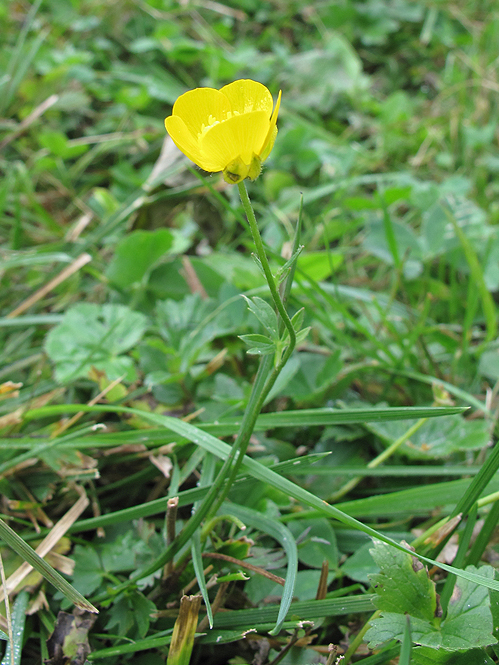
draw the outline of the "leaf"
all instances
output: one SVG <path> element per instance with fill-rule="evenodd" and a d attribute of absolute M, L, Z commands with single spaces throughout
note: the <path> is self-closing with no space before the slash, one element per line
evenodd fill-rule
<path fill-rule="evenodd" d="M 155 265 L 159 259 L 173 247 L 174 236 L 169 229 L 158 229 L 154 231 L 134 231 L 121 240 L 116 247 L 114 256 L 105 274 L 111 282 L 121 288 L 126 288 L 135 283 L 139 283 Z"/>
<path fill-rule="evenodd" d="M 488 590 L 465 579 L 458 579 L 452 596 L 449 603 L 447 616 L 442 626 L 443 648 L 454 650 L 456 649 L 486 646 L 498 642 L 492 635 L 493 629 L 492 617 Z M 494 579 L 494 569 L 490 566 L 486 565 L 479 568 L 472 566 L 467 566 L 465 570 L 471 572 L 476 572 L 490 579 Z"/>
<path fill-rule="evenodd" d="M 427 571 L 413 557 L 400 551 L 396 552 L 384 543 L 377 542 L 371 552 L 382 572 L 371 577 L 376 593 L 372 603 L 382 611 L 381 617 L 373 620 L 365 638 L 371 649 L 391 639 L 404 640 L 406 616 L 410 616 L 412 639 L 414 643 L 427 647 L 449 651 L 487 646 L 496 642 L 492 634 L 493 627 L 488 590 L 467 579 L 459 578 L 449 604 L 447 617 L 441 622 L 438 617 L 434 583 L 428 578 Z M 488 579 L 494 579 L 494 569 L 489 566 L 483 566 L 478 570 L 473 566 L 467 566 L 466 573 L 478 573 Z"/>
<path fill-rule="evenodd" d="M 290 607 L 293 597 L 293 592 L 296 579 L 298 565 L 297 550 L 295 541 L 289 529 L 278 521 L 258 513 L 252 509 L 235 504 L 229 504 L 229 513 L 234 515 L 254 528 L 261 530 L 275 538 L 281 545 L 286 552 L 287 560 L 287 566 L 286 577 L 276 624 L 270 633 L 277 634 L 280 630 Z"/>
<path fill-rule="evenodd" d="M 221 576 L 217 577 L 218 583 L 236 581 L 247 581 L 251 579 L 247 574 L 242 571 L 236 571 L 238 572 L 228 574 Z"/>
<path fill-rule="evenodd" d="M 242 341 L 250 347 L 247 351 L 248 354 L 253 355 L 269 355 L 275 352 L 275 343 L 269 338 L 263 335 L 257 334 L 249 334 L 238 336 Z"/>
<path fill-rule="evenodd" d="M 88 545 L 84 546 L 76 545 L 72 557 L 75 562 L 75 566 L 72 578 L 73 585 L 84 595 L 89 595 L 98 589 L 101 584 L 104 572 L 100 558 L 96 551 Z"/>
<path fill-rule="evenodd" d="M 111 628 L 115 628 L 120 636 L 124 636 L 127 635 L 134 625 L 134 616 L 129 599 L 126 594 L 122 594 L 114 602 L 108 613 L 108 621 L 105 628 L 112 633 Z"/>
<path fill-rule="evenodd" d="M 485 650 L 481 649 L 466 650 L 464 653 L 451 653 L 441 650 L 432 649 L 427 647 L 417 647 L 412 650 L 411 659 L 412 665 L 441 665 L 445 664 L 452 665 L 493 665 L 494 661 L 490 659 Z"/>
<path fill-rule="evenodd" d="M 330 521 L 326 519 L 305 519 L 295 523 L 290 523 L 290 529 L 298 542 L 298 559 L 303 563 L 312 568 L 321 568 L 324 560 L 328 562 L 330 569 L 336 569 L 338 566 L 338 551 L 335 532 L 331 525 Z"/>
<path fill-rule="evenodd" d="M 7 646 L 4 657 L 1 662 L 1 665 L 20 665 L 21 661 L 22 649 L 24 641 L 24 635 L 26 619 L 26 611 L 28 606 L 29 596 L 28 591 L 21 591 L 18 595 L 14 604 L 11 618 L 12 622 L 13 642 L 13 659 L 11 651 L 11 643 L 7 641 Z"/>
<path fill-rule="evenodd" d="M 137 623 L 139 638 L 144 638 L 148 632 L 150 623 L 150 616 L 152 612 L 156 611 L 156 607 L 154 603 L 146 597 L 140 591 L 136 590 L 131 597 L 131 603 L 133 614 Z"/>
<path fill-rule="evenodd" d="M 465 450 L 478 450 L 487 446 L 490 437 L 486 420 L 466 420 L 462 418 L 442 418 L 437 421 L 429 420 L 400 447 L 399 451 L 414 459 L 431 459 L 445 457 L 456 451 Z M 405 424 L 384 423 L 369 424 L 368 429 L 376 434 L 389 445 L 406 432 Z"/>
<path fill-rule="evenodd" d="M 167 661 L 167 665 L 189 665 L 193 646 L 201 600 L 201 596 L 182 596 L 180 603 L 180 611 L 175 623 Z"/>
<path fill-rule="evenodd" d="M 69 662 L 73 665 L 84 665 L 87 657 L 90 652 L 90 646 L 88 640 L 88 632 L 95 621 L 96 616 L 89 613 L 76 611 L 72 614 L 61 611 L 58 614 L 54 630 L 47 642 L 47 647 L 50 658 L 44 662 L 47 665 L 64 665 Z"/>
<path fill-rule="evenodd" d="M 92 612 L 98 612 L 93 605 L 89 602 L 72 586 L 46 561 L 39 556 L 20 536 L 0 519 L 0 534 L 4 542 L 23 558 L 25 562 L 29 564 L 54 586 L 67 598 L 74 604 L 80 608 Z"/>
<path fill-rule="evenodd" d="M 403 614 L 408 613 L 413 617 L 429 621 L 434 619 L 437 605 L 435 587 L 433 581 L 429 579 L 426 568 L 408 554 L 395 549 L 384 543 L 375 540 L 374 547 L 370 551 L 373 558 L 380 568 L 380 573 L 370 576 L 372 585 L 376 592 L 374 603 L 377 608 L 383 611 Z"/>
<path fill-rule="evenodd" d="M 276 314 L 271 306 L 264 300 L 258 297 L 254 297 L 250 299 L 245 296 L 243 296 L 247 303 L 249 310 L 257 317 L 268 332 L 272 340 L 276 342 L 279 338 L 278 329 L 278 322 Z"/>
<path fill-rule="evenodd" d="M 338 251 L 322 251 L 308 252 L 299 257 L 297 264 L 298 268 L 304 272 L 309 277 L 316 281 L 324 280 L 330 276 L 333 270 L 337 270 L 343 262 L 343 254 Z"/>
<path fill-rule="evenodd" d="M 305 311 L 303 307 L 301 309 L 297 311 L 293 317 L 292 316 L 291 322 L 296 333 L 298 333 L 300 330 L 303 324 Z"/>
<path fill-rule="evenodd" d="M 62 322 L 50 331 L 45 340 L 45 350 L 56 366 L 55 373 L 58 382 L 66 383 L 80 377 L 87 376 L 93 366 L 106 373 L 108 379 L 113 380 L 126 373 L 125 381 L 133 381 L 136 373 L 131 359 L 123 354 L 137 344 L 145 332 L 147 321 L 145 316 L 122 305 L 100 305 L 88 303 L 81 303 L 68 310 Z"/>

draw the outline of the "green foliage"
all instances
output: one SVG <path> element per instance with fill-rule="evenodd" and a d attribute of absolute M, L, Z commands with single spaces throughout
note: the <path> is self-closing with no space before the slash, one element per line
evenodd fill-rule
<path fill-rule="evenodd" d="M 195 577 L 206 576 L 203 605 L 222 595 L 213 628 L 195 641 L 193 661 L 313 663 L 331 642 L 345 648 L 346 662 L 470 665 L 498 662 L 497 593 L 476 586 L 469 576 L 482 575 L 492 585 L 496 557 L 497 427 L 499 238 L 496 56 L 499 26 L 495 2 L 432 3 L 396 0 L 193 3 L 170 0 L 97 4 L 91 0 L 51 0 L 0 6 L 0 305 L 0 484 L 3 518 L 28 543 L 41 538 L 85 490 L 93 504 L 65 536 L 75 567 L 53 557 L 75 588 L 98 605 L 100 614 L 89 634 L 89 662 L 165 662 L 184 588 L 196 595 Z M 198 85 L 218 87 L 247 76 L 283 93 L 277 140 L 260 178 L 248 186 L 276 282 L 282 288 L 297 262 L 287 306 L 298 337 L 298 348 L 268 395 L 240 474 L 220 512 L 228 518 L 202 524 L 195 574 L 188 545 L 150 572 L 169 548 L 165 518 L 169 500 L 177 497 L 176 542 L 189 522 L 192 501 L 202 504 L 240 427 L 259 363 L 278 362 L 289 342 L 272 306 L 235 189 L 192 168 L 166 138 L 163 121 L 179 94 Z M 458 548 L 456 586 L 445 616 L 439 616 L 438 594 L 445 600 L 452 581 L 419 568 L 412 556 L 378 543 L 373 560 L 364 530 L 387 540 L 414 542 L 418 556 L 438 557 L 442 522 L 462 511 L 442 556 Z M 50 661 L 46 645 L 64 597 L 41 581 L 49 605 L 19 624 L 23 663 Z M 391 448 L 418 418 L 436 415 L 434 405 L 455 404 L 454 415 L 431 417 L 400 446 Z M 373 605 L 368 576 L 378 583 L 374 602 L 381 612 L 367 633 L 373 651 L 360 646 Z M 94 407 L 87 406 L 114 378 L 123 380 Z M 323 561 L 329 566 L 323 600 L 316 600 Z M 73 272 L 74 261 L 84 253 L 92 260 Z M 301 236 L 296 247 L 292 236 L 300 213 Z M 272 648 L 267 657 L 264 635 L 272 630 Z M 233 556 L 238 562 L 208 558 L 213 553 Z M 204 475 L 208 458 L 214 475 Z M 323 503 L 341 495 L 341 504 Z"/>
<path fill-rule="evenodd" d="M 122 305 L 99 305 L 88 303 L 83 303 L 73 307 L 67 311 L 62 322 L 50 332 L 46 339 L 45 346 L 47 353 L 56 366 L 56 377 L 59 382 L 64 383 L 80 377 L 88 376 L 91 366 L 104 373 L 111 381 L 124 375 L 126 381 L 134 381 L 136 374 L 132 359 L 124 354 L 137 344 L 145 332 L 147 321 L 145 316 Z"/>
<path fill-rule="evenodd" d="M 143 524 L 135 529 L 130 529 L 118 534 L 112 539 L 108 538 L 104 543 L 98 542 L 93 545 L 76 546 L 74 552 L 75 567 L 72 579 L 74 586 L 86 596 L 90 596 L 111 580 L 115 574 L 134 572 L 147 565 L 161 550 L 162 542 L 152 525 Z M 145 578 L 140 587 L 145 588 L 152 583 L 154 578 L 149 579 Z"/>
<path fill-rule="evenodd" d="M 2 660 L 2 665 L 21 665 L 22 649 L 26 625 L 26 612 L 29 600 L 29 595 L 27 591 L 22 591 L 17 597 L 12 610 L 12 634 L 13 639 L 12 643 L 8 640 L 5 654 Z"/>
<path fill-rule="evenodd" d="M 106 275 L 111 282 L 121 288 L 126 288 L 141 281 L 153 268 L 157 261 L 171 249 L 174 240 L 173 235 L 168 229 L 159 229 L 153 232 L 145 231 L 134 231 L 118 243 L 113 259 L 106 271 Z"/>
<path fill-rule="evenodd" d="M 400 450 L 409 457 L 416 459 L 432 459 L 445 458 L 457 451 L 474 450 L 479 450 L 487 446 L 489 439 L 487 424 L 483 421 L 471 421 L 462 419 L 444 418 L 436 423 L 429 419 L 410 439 Z M 404 434 L 407 425 L 395 423 L 372 423 L 368 428 L 385 442 L 390 444 Z"/>
<path fill-rule="evenodd" d="M 365 638 L 372 648 L 392 639 L 403 640 L 407 615 L 410 617 L 412 641 L 416 644 L 438 650 L 452 651 L 487 646 L 496 642 L 492 634 L 492 617 L 488 590 L 467 580 L 459 579 L 449 603 L 446 617 L 441 618 L 441 610 L 438 606 L 435 585 L 429 577 L 426 568 L 410 555 L 395 551 L 384 543 L 376 542 L 371 554 L 380 568 L 380 573 L 370 576 L 376 595 L 372 603 L 381 611 L 381 617 L 373 620 Z M 482 565 L 478 572 L 490 579 L 494 579 L 494 568 Z M 474 572 L 478 570 L 473 566 L 468 566 L 465 571 Z"/>

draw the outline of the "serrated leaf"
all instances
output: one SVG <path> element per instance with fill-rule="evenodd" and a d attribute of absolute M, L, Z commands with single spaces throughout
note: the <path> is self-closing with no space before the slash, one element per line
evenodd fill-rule
<path fill-rule="evenodd" d="M 377 608 L 383 611 L 403 614 L 408 613 L 413 617 L 429 621 L 435 618 L 436 604 L 436 595 L 434 582 L 428 578 L 427 569 L 409 555 L 379 541 L 374 541 L 374 547 L 370 551 L 373 558 L 380 568 L 380 572 L 370 576 L 371 582 L 376 592 L 374 603 Z"/>
<path fill-rule="evenodd" d="M 72 578 L 72 582 L 75 588 L 84 595 L 90 595 L 99 588 L 103 578 L 104 572 L 100 558 L 96 551 L 91 546 L 86 546 L 76 545 L 73 554 L 73 558 L 75 561 L 75 566 Z"/>
<path fill-rule="evenodd" d="M 134 624 L 134 616 L 131 610 L 130 603 L 128 597 L 123 594 L 116 599 L 109 611 L 108 614 L 109 619 L 106 625 L 106 629 L 111 632 L 116 632 L 121 636 L 125 636 L 130 631 Z M 115 629 L 112 631 L 109 629 Z"/>
<path fill-rule="evenodd" d="M 435 616 L 436 600 L 434 583 L 428 578 L 426 570 L 411 555 L 394 550 L 384 543 L 375 542 L 375 548 L 370 552 L 382 571 L 370 577 L 376 592 L 373 604 L 383 612 L 381 617 L 373 620 L 365 637 L 371 649 L 391 639 L 402 641 L 405 629 L 406 616 L 410 616 L 412 639 L 414 643 L 427 647 L 449 651 L 487 646 L 496 642 L 492 634 L 493 627 L 488 590 L 467 579 L 459 578 L 449 605 L 447 617 L 442 621 Z M 489 579 L 494 579 L 494 570 L 489 566 L 482 566 L 479 571 L 480 576 Z M 464 571 L 475 575 L 478 571 L 474 566 L 468 566 Z"/>
<path fill-rule="evenodd" d="M 135 619 L 137 623 L 138 633 L 140 638 L 144 638 L 148 633 L 150 622 L 150 614 L 157 610 L 155 604 L 150 600 L 144 596 L 144 594 L 139 591 L 134 591 L 134 592 L 130 599 Z"/>
<path fill-rule="evenodd" d="M 369 648 L 375 648 L 380 645 L 394 639 L 402 643 L 406 625 L 406 615 L 394 612 L 383 612 L 382 616 L 372 621 L 371 626 L 365 635 L 365 639 L 368 643 Z M 441 635 L 437 628 L 432 625 L 429 621 L 415 617 L 410 617 L 412 640 L 416 644 L 437 648 L 441 648 Z"/>

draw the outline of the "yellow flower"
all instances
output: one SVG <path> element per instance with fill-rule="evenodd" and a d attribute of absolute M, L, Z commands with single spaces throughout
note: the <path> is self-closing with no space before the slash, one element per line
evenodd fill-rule
<path fill-rule="evenodd" d="M 269 155 L 274 143 L 277 132 L 276 122 L 280 104 L 281 92 L 273 111 L 273 99 L 268 89 L 260 83 L 245 78 L 234 82 L 218 90 L 211 88 L 198 88 L 181 95 L 174 104 L 171 116 L 166 118 L 165 125 L 168 132 L 176 146 L 197 165 L 205 171 L 214 172 L 222 171 L 225 180 L 233 185 L 247 178 L 254 179 L 260 174 L 261 164 Z"/>

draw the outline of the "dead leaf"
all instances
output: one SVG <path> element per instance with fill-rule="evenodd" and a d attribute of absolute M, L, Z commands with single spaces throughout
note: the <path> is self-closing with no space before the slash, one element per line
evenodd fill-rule
<path fill-rule="evenodd" d="M 58 615 L 54 631 L 47 642 L 48 651 L 50 658 L 44 661 L 45 665 L 84 665 L 90 650 L 90 646 L 88 640 L 88 633 L 96 619 L 96 615 L 91 613 L 82 611 L 75 608 L 73 615 L 60 611 Z"/>

